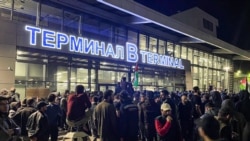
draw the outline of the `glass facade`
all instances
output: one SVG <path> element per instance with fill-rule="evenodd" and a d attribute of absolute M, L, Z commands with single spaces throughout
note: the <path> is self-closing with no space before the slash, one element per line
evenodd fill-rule
<path fill-rule="evenodd" d="M 199 86 L 202 90 L 206 90 L 211 85 L 218 89 L 227 88 L 229 80 L 229 72 L 223 68 L 232 67 L 232 61 L 226 58 L 220 57 L 214 54 L 195 48 L 188 44 L 179 44 L 164 38 L 141 31 L 129 28 L 124 25 L 119 25 L 92 15 L 79 12 L 72 12 L 72 10 L 62 9 L 42 4 L 40 20 L 37 21 L 36 13 L 37 9 L 37 2 L 30 0 L 28 8 L 21 10 L 14 10 L 13 20 L 22 23 L 41 26 L 46 28 L 82 36 L 90 38 L 123 45 L 127 42 L 131 42 L 137 45 L 139 49 L 189 60 L 191 64 L 193 86 Z M 62 91 L 67 88 L 72 90 L 76 84 L 83 84 L 90 89 L 102 89 L 97 85 L 102 84 L 110 84 L 114 85 L 119 81 L 122 75 L 126 75 L 130 80 L 131 70 L 132 72 L 131 66 L 108 62 L 86 58 L 80 58 L 69 57 L 66 55 L 49 55 L 46 53 L 38 54 L 34 53 L 29 53 L 29 51 L 23 51 L 21 47 L 17 52 L 16 74 L 16 84 L 25 87 L 46 87 L 52 90 Z M 155 69 L 142 66 L 139 79 L 142 90 L 148 87 L 166 87 L 170 90 L 180 90 L 184 88 L 185 82 L 185 73 L 182 71 L 174 71 L 170 69 Z M 0 19 L 11 19 L 10 9 L 12 8 L 0 3 Z M 14 6 L 18 6 L 17 2 Z M 31 54 L 28 58 L 27 54 Z"/>

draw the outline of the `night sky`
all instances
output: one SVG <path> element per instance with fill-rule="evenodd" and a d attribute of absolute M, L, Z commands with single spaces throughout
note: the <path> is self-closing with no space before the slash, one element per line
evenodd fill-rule
<path fill-rule="evenodd" d="M 196 6 L 213 16 L 219 20 L 219 26 L 217 32 L 218 38 L 223 40 L 236 46 L 246 50 L 250 50 L 250 0 L 134 0 L 142 4 L 160 12 L 166 15 L 170 16 L 174 14 Z"/>

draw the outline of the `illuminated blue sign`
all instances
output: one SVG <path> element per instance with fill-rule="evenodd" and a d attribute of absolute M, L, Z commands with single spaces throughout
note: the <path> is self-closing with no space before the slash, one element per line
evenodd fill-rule
<path fill-rule="evenodd" d="M 115 45 L 101 41 L 90 39 L 83 37 L 78 37 L 74 35 L 70 35 L 63 33 L 37 27 L 31 26 L 25 26 L 25 30 L 29 33 L 29 44 L 32 46 L 37 46 L 38 34 L 41 39 L 41 47 L 46 48 L 57 50 L 62 50 L 62 48 L 67 47 L 70 52 L 95 56 L 99 56 L 107 58 L 111 58 L 121 60 L 123 60 L 127 62 L 136 63 L 140 60 L 142 63 L 155 65 L 175 68 L 184 69 L 181 59 L 168 56 L 141 50 L 138 49 L 137 45 L 129 42 L 127 42 L 125 46 L 121 45 Z"/>

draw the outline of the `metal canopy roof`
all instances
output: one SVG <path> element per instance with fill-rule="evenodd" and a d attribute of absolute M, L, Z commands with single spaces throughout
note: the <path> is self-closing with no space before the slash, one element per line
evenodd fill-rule
<path fill-rule="evenodd" d="M 107 6 L 109 6 L 118 10 L 134 16 L 133 20 L 131 20 L 131 23 L 138 24 L 143 24 L 155 28 L 158 26 L 167 30 L 170 30 L 174 32 L 174 35 L 177 35 L 177 37 L 185 36 L 189 38 L 184 38 L 179 42 L 184 43 L 204 43 L 217 49 L 213 50 L 212 54 L 213 53 L 220 54 L 232 54 L 237 55 L 232 59 L 235 60 L 250 60 L 250 53 L 235 46 L 219 39 L 211 35 L 205 33 L 199 30 L 184 24 L 172 18 L 155 11 L 132 0 L 95 0 Z"/>

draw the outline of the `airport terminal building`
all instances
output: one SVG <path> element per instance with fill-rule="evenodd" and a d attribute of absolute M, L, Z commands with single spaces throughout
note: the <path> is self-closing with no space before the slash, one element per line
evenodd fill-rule
<path fill-rule="evenodd" d="M 195 8 L 179 13 L 170 17 L 157 12 L 131 0 L 54 0 L 42 1 L 28 0 L 22 1 L 2 0 L 0 4 L 0 71 L 1 75 L 0 84 L 1 88 L 8 88 L 14 85 L 19 91 L 24 92 L 28 88 L 47 88 L 51 91 L 56 90 L 62 92 L 66 89 L 74 90 L 75 84 L 82 84 L 92 91 L 97 90 L 114 89 L 116 84 L 120 81 L 121 77 L 125 75 L 128 81 L 132 81 L 134 74 L 134 68 L 137 63 L 139 67 L 139 89 L 161 89 L 165 88 L 171 91 L 191 90 L 193 86 L 199 86 L 202 90 L 206 90 L 211 86 L 217 89 L 226 89 L 233 90 L 233 70 L 234 72 L 233 60 L 246 60 L 250 59 L 250 54 L 232 45 L 220 40 L 216 36 L 216 29 L 218 25 L 218 20 L 199 9 Z M 195 19 L 190 20 L 194 13 L 199 13 Z"/>

